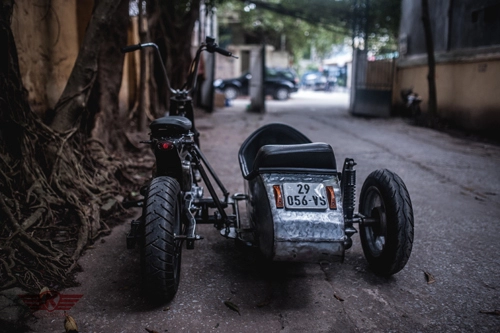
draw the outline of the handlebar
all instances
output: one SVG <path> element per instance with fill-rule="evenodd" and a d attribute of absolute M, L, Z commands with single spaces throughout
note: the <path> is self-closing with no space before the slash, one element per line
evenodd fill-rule
<path fill-rule="evenodd" d="M 236 57 L 230 52 L 226 50 L 219 47 L 215 47 L 214 51 L 224 56 L 238 58 Z"/>
<path fill-rule="evenodd" d="M 222 48 L 218 47 L 217 43 L 215 43 L 215 39 L 207 36 L 206 38 L 206 42 L 201 44 L 196 53 L 196 55 L 191 64 L 190 69 L 187 80 L 183 87 L 186 87 L 188 89 L 175 90 L 171 87 L 170 83 L 164 63 L 160 61 L 167 85 L 168 89 L 174 94 L 189 94 L 196 85 L 198 68 L 201 53 L 204 51 L 211 53 L 218 53 L 224 56 L 238 58 L 228 51 Z M 145 43 L 141 44 L 138 44 L 126 46 L 120 49 L 122 53 L 132 52 L 144 48 L 148 47 L 152 47 L 156 49 L 157 56 L 162 60 L 161 54 L 158 47 L 155 43 Z"/>
<path fill-rule="evenodd" d="M 138 50 L 142 48 L 142 45 L 140 44 L 136 44 L 138 45 L 131 45 L 121 48 L 121 52 L 124 53 L 132 52 Z"/>

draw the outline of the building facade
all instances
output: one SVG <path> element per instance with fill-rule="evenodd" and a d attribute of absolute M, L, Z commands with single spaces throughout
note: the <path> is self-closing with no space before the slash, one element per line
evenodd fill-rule
<path fill-rule="evenodd" d="M 438 112 L 439 116 L 463 128 L 474 131 L 500 132 L 500 4 L 498 0 L 437 0 L 429 2 L 429 8 L 436 63 L 436 77 Z M 400 57 L 398 61 L 393 100 L 395 104 L 400 104 L 399 90 L 411 88 L 423 98 L 422 111 L 427 111 L 428 92 L 426 44 L 422 19 L 421 1 L 413 0 L 403 0 L 400 30 Z"/>

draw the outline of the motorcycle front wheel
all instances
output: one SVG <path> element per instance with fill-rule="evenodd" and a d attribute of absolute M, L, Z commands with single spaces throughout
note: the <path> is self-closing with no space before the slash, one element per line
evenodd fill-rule
<path fill-rule="evenodd" d="M 412 206 L 409 194 L 405 185 L 398 175 L 385 169 L 372 172 L 365 181 L 361 191 L 359 211 L 365 216 L 375 218 L 377 222 L 364 225 L 360 225 L 360 237 L 364 254 L 372 270 L 378 275 L 389 276 L 399 272 L 406 265 L 411 253 L 414 234 L 414 222 Z"/>
<path fill-rule="evenodd" d="M 181 211 L 180 202 L 180 187 L 178 182 L 171 177 L 161 176 L 153 179 L 148 187 L 143 208 L 143 228 L 141 246 L 141 270 L 144 289 L 148 298 L 158 302 L 166 303 L 172 300 L 177 291 L 180 279 L 182 241 L 173 237 L 181 234 L 182 227 L 180 215 Z"/>

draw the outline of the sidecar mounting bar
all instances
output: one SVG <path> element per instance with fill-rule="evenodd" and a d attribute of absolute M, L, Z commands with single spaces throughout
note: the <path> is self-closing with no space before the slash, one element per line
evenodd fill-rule
<path fill-rule="evenodd" d="M 194 145 L 196 152 L 200 157 L 201 161 L 203 161 L 209 172 L 221 190 L 224 196 L 224 200 L 227 204 L 229 193 L 221 181 L 218 177 L 213 169 L 197 145 Z"/>
<path fill-rule="evenodd" d="M 354 223 L 358 223 L 361 225 L 366 225 L 379 223 L 381 221 L 377 218 L 369 217 L 367 217 L 359 213 L 356 213 L 352 219 L 350 219 L 346 220 L 346 222 Z"/>
<path fill-rule="evenodd" d="M 191 146 L 194 147 L 196 154 L 193 154 L 195 162 L 197 166 L 201 176 L 206 185 L 213 200 L 223 220 L 227 224 L 230 222 L 222 204 L 215 191 L 202 164 L 202 160 L 205 165 L 213 178 L 216 182 L 220 188 L 223 193 L 224 197 L 224 202 L 227 207 L 228 198 L 229 194 L 218 177 L 217 176 L 204 156 L 196 145 Z"/>

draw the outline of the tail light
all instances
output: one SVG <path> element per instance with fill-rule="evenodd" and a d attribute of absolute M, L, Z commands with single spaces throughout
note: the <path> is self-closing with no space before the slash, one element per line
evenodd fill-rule
<path fill-rule="evenodd" d="M 158 142 L 157 146 L 159 150 L 170 150 L 174 148 L 175 146 L 173 142 L 169 141 L 160 141 L 162 142 Z"/>
<path fill-rule="evenodd" d="M 283 196 L 282 195 L 281 186 L 279 185 L 273 185 L 274 196 L 275 198 L 276 207 L 279 208 L 284 208 Z"/>
<path fill-rule="evenodd" d="M 332 209 L 336 210 L 337 208 L 336 200 L 334 190 L 332 186 L 326 186 L 329 208 Z"/>

